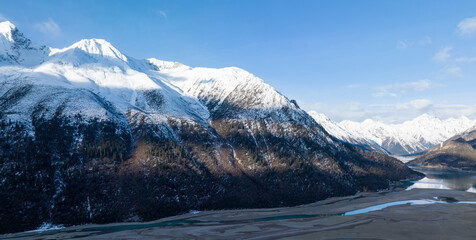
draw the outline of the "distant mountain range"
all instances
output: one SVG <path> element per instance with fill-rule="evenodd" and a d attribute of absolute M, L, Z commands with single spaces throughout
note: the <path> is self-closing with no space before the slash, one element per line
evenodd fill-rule
<path fill-rule="evenodd" d="M 108 42 L 100 39 L 85 39 L 65 48 L 59 49 L 34 44 L 10 22 L 1 22 L 0 27 L 0 164 L 0 232 L 23 231 L 35 228 L 45 223 L 71 225 L 75 224 L 149 220 L 188 211 L 206 209 L 285 206 L 306 203 L 332 196 L 348 195 L 359 191 L 385 189 L 393 181 L 421 176 L 396 160 L 385 155 L 370 154 L 329 134 L 310 116 L 291 101 L 262 80 L 247 71 L 234 67 L 217 69 L 189 67 L 179 63 L 152 59 L 136 59 L 122 53 Z"/>
<path fill-rule="evenodd" d="M 456 135 L 428 151 L 427 153 L 408 163 L 410 165 L 429 168 L 447 169 L 464 170 L 476 170 L 476 125 L 462 133 Z"/>
<path fill-rule="evenodd" d="M 369 119 L 362 122 L 344 121 L 337 123 L 331 120 L 324 115 L 313 112 L 308 113 L 320 124 L 324 127 L 327 132 L 341 140 L 347 142 L 357 145 L 366 150 L 374 151 L 383 153 L 386 152 L 392 155 L 409 155 L 422 153 L 442 143 L 453 136 L 463 132 L 471 127 L 476 126 L 476 120 L 471 120 L 465 117 L 453 118 L 442 120 L 427 114 L 424 114 L 412 120 L 399 124 L 387 124 Z"/>
<path fill-rule="evenodd" d="M 318 113 L 314 111 L 309 111 L 308 114 L 316 120 L 316 122 L 320 124 L 327 132 L 340 140 L 345 142 L 350 143 L 359 147 L 366 151 L 371 151 L 390 155 L 388 154 L 392 154 L 373 140 L 364 136 L 359 135 L 360 133 L 351 129 L 347 129 L 342 126 L 339 123 L 335 122 L 322 113 Z"/>

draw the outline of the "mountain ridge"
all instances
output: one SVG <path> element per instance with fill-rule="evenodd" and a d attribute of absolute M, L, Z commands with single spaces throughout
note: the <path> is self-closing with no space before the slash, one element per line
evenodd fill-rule
<path fill-rule="evenodd" d="M 408 155 L 422 153 L 439 144 L 451 137 L 466 130 L 469 127 L 476 125 L 476 120 L 471 120 L 464 116 L 457 118 L 450 118 L 443 120 L 427 114 L 423 114 L 413 119 L 399 124 L 388 124 L 370 119 L 367 119 L 361 122 L 356 122 L 345 120 L 338 123 L 325 119 L 328 117 L 315 117 L 323 126 L 330 125 L 327 130 L 332 134 L 335 134 L 339 139 L 359 145 L 369 145 L 369 142 L 374 143 L 381 147 L 393 155 Z M 378 151 L 378 147 L 373 147 L 372 149 Z"/>
<path fill-rule="evenodd" d="M 261 79 L 244 70 L 234 67 L 218 69 L 189 67 L 182 64 L 154 59 L 139 60 L 124 54 L 105 41 L 94 39 L 81 41 L 61 50 L 44 47 L 47 55 L 36 55 L 38 48 L 24 48 L 20 54 L 22 61 L 0 59 L 0 158 L 3 167 L 0 171 L 0 203 L 0 232 L 31 230 L 45 223 L 70 225 L 155 219 L 185 212 L 191 209 L 210 209 L 285 206 L 307 203 L 332 196 L 348 195 L 360 191 L 387 189 L 394 181 L 421 176 L 391 157 L 367 153 L 330 135 L 304 111 Z M 17 45 L 14 41 L 4 52 L 13 51 Z"/>
<path fill-rule="evenodd" d="M 371 151 L 389 155 L 391 153 L 377 143 L 369 139 L 364 138 L 357 135 L 340 126 L 339 123 L 335 122 L 325 115 L 321 113 L 318 113 L 314 111 L 309 111 L 308 114 L 315 119 L 317 123 L 321 124 L 328 133 L 334 136 L 340 140 L 348 143 L 353 144 L 361 148 L 366 151 Z"/>
<path fill-rule="evenodd" d="M 420 167 L 442 169 L 459 170 L 468 170 L 472 171 L 476 170 L 476 125 L 463 132 L 451 137 L 439 145 L 434 147 L 424 154 L 407 163 L 411 165 Z"/>

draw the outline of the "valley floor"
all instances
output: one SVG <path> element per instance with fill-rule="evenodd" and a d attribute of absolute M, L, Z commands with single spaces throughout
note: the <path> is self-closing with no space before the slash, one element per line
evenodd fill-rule
<path fill-rule="evenodd" d="M 452 190 L 422 189 L 414 189 L 409 191 L 400 191 L 373 193 L 362 193 L 352 196 L 326 199 L 315 203 L 289 208 L 259 209 L 229 210 L 196 212 L 162 219 L 157 221 L 144 223 L 129 223 L 79 226 L 43 232 L 27 232 L 0 236 L 0 239 L 54 239 L 77 238 L 100 239 L 279 239 L 476 239 L 476 193 Z M 387 207 L 381 210 L 367 212 L 351 215 L 342 214 L 382 204 L 407 200 L 426 200 L 437 203 L 431 204 L 415 205 L 405 204 Z"/>

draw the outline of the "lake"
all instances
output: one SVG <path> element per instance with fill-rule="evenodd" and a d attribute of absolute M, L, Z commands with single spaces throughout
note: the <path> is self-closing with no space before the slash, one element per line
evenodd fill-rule
<path fill-rule="evenodd" d="M 421 189 L 450 189 L 471 192 L 476 193 L 476 171 L 465 171 L 443 170 L 437 170 L 421 168 L 416 167 L 412 167 L 412 169 L 424 173 L 425 177 L 417 181 L 409 181 L 410 186 L 407 187 L 407 190 L 418 188 Z"/>

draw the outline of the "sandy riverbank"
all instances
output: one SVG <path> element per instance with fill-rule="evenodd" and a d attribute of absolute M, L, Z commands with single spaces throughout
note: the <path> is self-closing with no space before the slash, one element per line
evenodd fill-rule
<path fill-rule="evenodd" d="M 60 239 L 76 237 L 85 237 L 91 239 L 241 239 L 476 239 L 476 204 L 441 203 L 425 205 L 406 205 L 392 206 L 382 210 L 349 216 L 340 216 L 343 213 L 376 205 L 396 201 L 430 199 L 455 199 L 459 201 L 476 201 L 476 194 L 467 192 L 451 190 L 419 189 L 409 191 L 373 193 L 361 193 L 353 196 L 327 199 L 315 203 L 289 208 L 207 211 L 196 214 L 188 214 L 166 218 L 153 222 L 98 225 L 87 225 L 40 233 L 22 233 L 0 236 L 0 238 L 30 239 Z"/>

